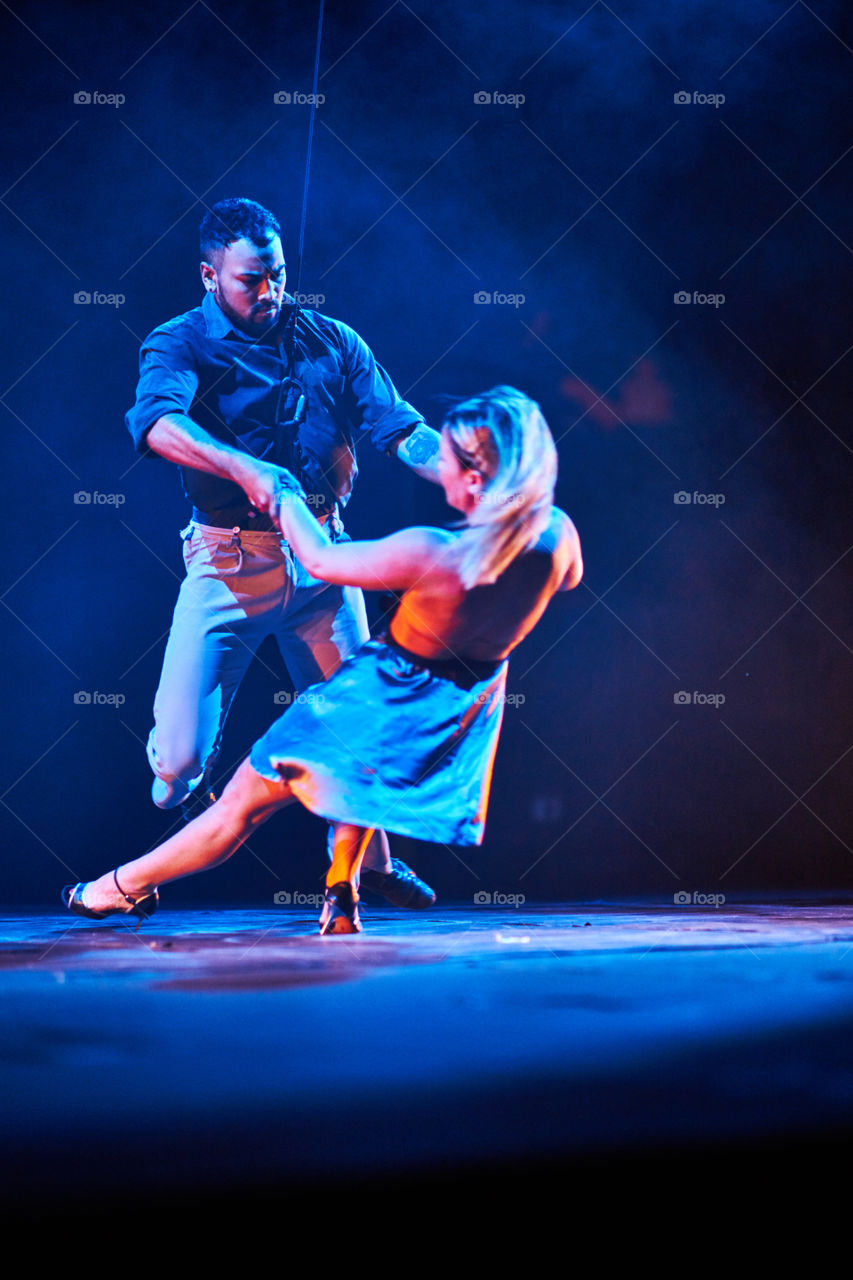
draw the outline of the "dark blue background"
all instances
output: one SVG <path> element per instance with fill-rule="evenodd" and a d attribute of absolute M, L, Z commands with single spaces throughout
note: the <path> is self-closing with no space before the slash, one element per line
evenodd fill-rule
<path fill-rule="evenodd" d="M 438 427 L 442 394 L 467 394 L 507 381 L 538 398 L 560 444 L 559 500 L 579 526 L 587 562 L 584 584 L 554 605 L 513 661 L 509 689 L 526 700 L 507 708 L 485 848 L 473 852 L 396 842 L 446 899 L 506 891 L 537 899 L 707 893 L 851 887 L 850 349 L 852 15 L 843 3 L 682 3 L 340 4 L 327 5 L 302 289 L 364 336 L 403 393 Z M 0 18 L 9 63 L 3 124 L 4 365 L 1 406 L 5 444 L 3 887 L 10 902 L 51 902 L 64 881 L 90 877 L 158 842 L 174 819 L 152 808 L 144 743 L 180 571 L 178 531 L 188 518 L 174 467 L 135 459 L 122 419 L 134 393 L 138 343 L 153 326 L 201 300 L 196 229 L 206 207 L 227 195 L 249 195 L 279 213 L 290 268 L 295 264 L 309 108 L 274 102 L 275 93 L 310 92 L 316 6 L 153 2 L 125 14 L 107 5 L 48 3 Z M 172 902 L 240 899 L 266 905 L 277 890 L 315 892 L 323 871 L 323 824 L 294 810 L 278 817 L 222 870 L 172 889 Z M 447 516 L 437 493 L 365 444 L 347 528 L 357 538 Z M 274 692 L 290 688 L 275 648 L 263 647 L 228 720 L 222 764 L 227 773 L 274 717 Z M 74 304 L 79 291 L 125 295 L 123 304 Z M 679 291 L 725 295 L 722 305 L 674 303 Z M 74 703 L 76 692 L 122 695 L 122 706 Z M 77 93 L 124 94 L 122 105 L 74 102 Z M 523 304 L 475 303 L 477 292 L 524 295 Z M 723 496 L 723 504 L 675 502 L 678 493 Z M 524 95 L 524 103 L 474 101 L 476 93 Z M 97 492 L 123 502 L 75 504 L 75 494 Z M 693 93 L 726 95 L 721 105 L 692 101 Z"/>

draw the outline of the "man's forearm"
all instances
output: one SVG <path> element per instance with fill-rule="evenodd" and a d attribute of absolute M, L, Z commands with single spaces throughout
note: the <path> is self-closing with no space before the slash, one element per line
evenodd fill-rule
<path fill-rule="evenodd" d="M 255 460 L 245 452 L 217 440 L 186 415 L 176 413 L 163 416 L 148 430 L 147 443 L 152 450 L 169 461 L 214 475 L 234 482 L 242 486 Z"/>
<path fill-rule="evenodd" d="M 440 483 L 438 471 L 439 443 L 439 433 L 424 424 L 419 424 L 410 434 L 399 441 L 395 451 L 398 458 L 423 478 L 436 484 Z"/>
<path fill-rule="evenodd" d="M 258 511 L 269 515 L 278 525 L 278 495 L 283 477 L 290 477 L 282 468 L 217 440 L 186 415 L 176 413 L 162 416 L 150 429 L 147 436 L 147 443 L 152 450 L 170 461 L 205 472 L 237 484 L 245 493 L 250 504 Z"/>

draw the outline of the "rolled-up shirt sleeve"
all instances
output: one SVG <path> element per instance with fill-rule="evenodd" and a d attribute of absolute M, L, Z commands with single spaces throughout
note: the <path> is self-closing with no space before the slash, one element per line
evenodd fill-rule
<path fill-rule="evenodd" d="M 365 342 L 349 326 L 339 325 L 345 344 L 344 358 L 349 389 L 354 401 L 355 410 L 375 447 L 382 452 L 391 453 L 393 445 L 425 421 L 423 416 L 410 404 L 401 398 L 387 373 L 377 362 Z"/>
<path fill-rule="evenodd" d="M 147 445 L 147 433 L 160 417 L 170 413 L 189 414 L 199 382 L 195 357 L 191 345 L 182 337 L 166 328 L 160 328 L 153 331 L 142 345 L 139 360 L 139 378 L 135 402 L 124 420 L 139 453 L 150 452 Z"/>

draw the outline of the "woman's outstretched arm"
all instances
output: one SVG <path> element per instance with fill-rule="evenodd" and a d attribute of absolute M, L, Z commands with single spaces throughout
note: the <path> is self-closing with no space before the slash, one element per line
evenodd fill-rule
<path fill-rule="evenodd" d="M 278 515 L 283 533 L 300 561 L 312 576 L 337 584 L 358 586 L 366 589 L 401 590 L 412 586 L 441 564 L 458 535 L 428 526 L 407 528 L 382 539 L 367 541 L 332 542 L 323 526 L 318 523 L 296 488 L 281 493 L 278 509 Z"/>

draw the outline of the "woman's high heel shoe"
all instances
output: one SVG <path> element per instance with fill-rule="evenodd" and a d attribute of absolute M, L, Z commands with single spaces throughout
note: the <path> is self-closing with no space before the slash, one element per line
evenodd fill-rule
<path fill-rule="evenodd" d="M 362 931 L 358 911 L 358 899 L 354 894 L 352 887 L 348 882 L 341 882 L 326 888 L 324 903 L 320 919 L 320 931 L 321 935 L 344 934 L 354 934 Z"/>
<path fill-rule="evenodd" d="M 124 908 L 119 907 L 98 911 L 88 908 L 83 901 L 83 894 L 86 887 L 85 882 L 63 887 L 61 896 L 64 904 L 72 913 L 90 919 L 102 919 L 112 914 L 118 913 L 138 916 L 140 926 L 143 919 L 149 918 L 156 911 L 159 898 L 158 889 L 154 889 L 153 893 L 143 898 L 135 899 L 125 893 L 119 883 L 116 870 L 113 877 L 117 890 L 128 905 Z"/>

